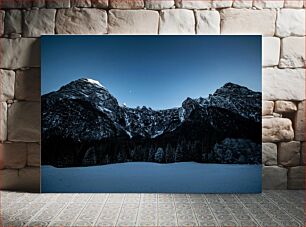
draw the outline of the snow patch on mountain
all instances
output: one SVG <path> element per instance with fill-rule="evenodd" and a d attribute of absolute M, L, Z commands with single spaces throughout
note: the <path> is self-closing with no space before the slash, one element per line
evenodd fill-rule
<path fill-rule="evenodd" d="M 182 123 L 185 119 L 185 109 L 184 108 L 180 108 L 178 109 L 179 113 L 179 118 Z"/>
<path fill-rule="evenodd" d="M 164 130 L 161 130 L 157 131 L 153 136 L 152 134 L 151 138 L 155 138 L 160 135 L 164 133 Z"/>
<path fill-rule="evenodd" d="M 97 85 L 101 87 L 104 87 L 99 81 L 88 78 L 86 78 L 86 81 L 95 85 Z"/>
<path fill-rule="evenodd" d="M 197 112 L 198 116 L 210 122 L 211 126 L 217 127 L 218 121 L 222 121 L 226 124 L 226 116 L 222 116 L 222 119 L 215 119 L 214 113 L 208 112 L 209 108 L 218 108 L 230 111 L 242 117 L 256 122 L 260 122 L 261 116 L 261 93 L 252 91 L 245 87 L 231 83 L 227 83 L 207 98 L 202 98 L 194 99 L 188 98 L 182 103 L 182 107 L 163 110 L 153 110 L 144 106 L 141 108 L 130 108 L 126 106 L 120 106 L 116 98 L 98 81 L 88 78 L 77 79 L 62 87 L 57 91 L 47 94 L 42 97 L 43 105 L 43 134 L 48 136 L 55 132 L 60 135 L 69 135 L 73 139 L 78 140 L 91 137 L 97 140 L 111 136 L 125 136 L 131 138 L 137 136 L 151 138 L 159 137 L 165 133 L 174 131 L 188 120 L 193 112 Z M 81 121 L 76 123 L 76 118 Z M 86 127 L 90 127 L 89 131 Z"/>

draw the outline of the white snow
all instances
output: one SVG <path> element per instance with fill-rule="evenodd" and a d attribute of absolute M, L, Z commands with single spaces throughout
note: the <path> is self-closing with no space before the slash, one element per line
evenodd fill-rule
<path fill-rule="evenodd" d="M 77 99 L 77 97 L 71 94 L 65 94 L 64 97 L 70 99 Z"/>
<path fill-rule="evenodd" d="M 151 136 L 151 138 L 155 138 L 160 135 L 163 134 L 164 131 L 162 130 L 158 130 L 155 134 Z"/>
<path fill-rule="evenodd" d="M 132 138 L 132 135 L 130 131 L 125 130 L 125 132 L 130 136 L 128 137 Z"/>
<path fill-rule="evenodd" d="M 107 108 L 99 106 L 96 107 L 103 112 L 107 112 L 111 113 L 112 111 Z"/>
<path fill-rule="evenodd" d="M 180 108 L 179 111 L 179 118 L 182 123 L 185 119 L 185 109 L 184 108 Z"/>
<path fill-rule="evenodd" d="M 100 166 L 86 167 L 62 168 L 57 168 L 50 166 L 42 166 L 41 170 L 42 180 L 42 192 L 134 192 L 153 193 L 157 192 L 170 193 L 261 193 L 261 165 L 219 164 L 204 164 L 192 162 L 186 162 L 167 164 L 162 164 L 146 162 L 131 162 L 129 163 L 112 164 Z"/>
<path fill-rule="evenodd" d="M 99 81 L 88 78 L 85 79 L 90 83 L 100 86 L 100 87 L 104 87 Z"/>

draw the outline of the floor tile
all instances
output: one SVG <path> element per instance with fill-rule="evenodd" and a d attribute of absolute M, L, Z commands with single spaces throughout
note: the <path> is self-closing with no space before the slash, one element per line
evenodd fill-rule
<path fill-rule="evenodd" d="M 71 193 L 65 194 L 54 193 L 46 194 L 40 194 L 22 193 L 1 191 L 1 204 L 4 226 L 252 226 L 304 226 L 304 191 L 265 191 L 261 194 L 149 194 L 116 194 L 112 193 L 92 194 L 75 194 Z"/>

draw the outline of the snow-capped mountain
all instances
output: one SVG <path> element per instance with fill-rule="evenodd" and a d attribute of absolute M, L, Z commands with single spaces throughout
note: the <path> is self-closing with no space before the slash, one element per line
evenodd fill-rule
<path fill-rule="evenodd" d="M 215 144 L 227 138 L 240 138 L 252 141 L 259 142 L 261 138 L 259 133 L 261 129 L 261 93 L 252 91 L 245 87 L 231 83 L 227 83 L 207 98 L 192 99 L 188 98 L 183 102 L 181 107 L 164 110 L 153 110 L 147 107 L 137 108 L 131 108 L 124 106 L 120 106 L 116 98 L 103 86 L 97 81 L 90 79 L 83 78 L 73 81 L 56 91 L 42 96 L 42 134 L 43 144 L 57 144 L 53 148 L 48 145 L 48 149 L 67 149 L 68 145 L 72 144 L 73 149 L 69 148 L 69 155 L 80 152 L 79 162 L 85 157 L 91 157 L 87 151 L 94 146 L 90 151 L 104 159 L 106 154 L 101 155 L 102 149 L 97 153 L 96 144 L 105 143 L 112 146 L 118 146 L 126 150 L 123 156 L 127 159 L 134 160 L 132 153 L 139 146 L 147 149 L 161 147 L 174 146 L 182 141 L 200 141 L 202 148 L 196 159 L 207 160 L 208 156 L 203 158 L 203 152 L 209 153 Z M 116 150 L 116 159 L 113 154 L 107 153 L 109 159 L 111 155 L 117 163 L 119 154 Z M 45 157 L 47 162 L 55 158 L 48 153 Z M 60 144 L 54 141 L 65 140 Z M 81 150 L 76 153 L 75 148 Z M 86 148 L 80 148 L 81 145 Z"/>

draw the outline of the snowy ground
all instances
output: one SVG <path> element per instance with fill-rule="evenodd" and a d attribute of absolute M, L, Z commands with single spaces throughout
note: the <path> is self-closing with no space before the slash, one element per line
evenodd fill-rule
<path fill-rule="evenodd" d="M 227 164 L 204 164 L 192 162 L 185 162 L 169 164 L 162 164 L 146 162 L 133 162 L 129 163 L 124 163 L 90 167 L 58 168 L 50 166 L 42 166 L 41 170 L 42 176 L 42 192 L 134 192 L 153 193 L 157 192 L 166 193 L 257 193 L 261 192 L 261 165 L 243 165 L 237 164 L 233 165 Z"/>

